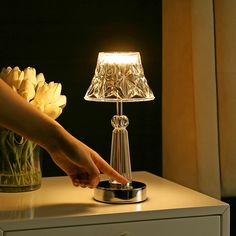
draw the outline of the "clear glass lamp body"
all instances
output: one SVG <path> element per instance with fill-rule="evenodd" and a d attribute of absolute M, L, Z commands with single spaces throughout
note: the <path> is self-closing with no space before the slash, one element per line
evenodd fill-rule
<path fill-rule="evenodd" d="M 155 98 L 152 91 L 148 85 L 146 78 L 145 78 L 140 56 L 139 52 L 100 52 L 98 56 L 97 65 L 95 70 L 95 74 L 84 98 L 89 101 L 106 102 L 116 102 L 117 114 L 112 118 L 111 123 L 113 127 L 112 138 L 110 162 L 111 166 L 121 174 L 128 179 L 129 183 L 126 185 L 122 185 L 111 178 L 109 181 L 111 186 L 115 188 L 128 188 L 132 187 L 132 179 L 129 144 L 127 127 L 129 123 L 127 116 L 123 115 L 123 102 L 130 102 L 149 101 Z"/>
<path fill-rule="evenodd" d="M 126 128 L 128 126 L 129 122 L 128 117 L 124 115 L 121 113 L 122 109 L 122 104 L 121 102 L 117 102 L 117 115 L 113 116 L 111 122 L 111 123 L 113 127 L 111 149 L 110 161 L 110 165 L 122 175 L 126 178 L 127 178 L 129 182 L 128 181 L 127 187 L 131 185 L 132 181 L 131 165 L 130 160 L 130 154 L 129 145 L 128 132 Z M 119 184 L 119 183 L 112 179 L 110 179 L 110 183 L 114 186 L 115 184 Z M 124 184 L 123 186 L 119 186 L 121 187 L 125 187 Z"/>

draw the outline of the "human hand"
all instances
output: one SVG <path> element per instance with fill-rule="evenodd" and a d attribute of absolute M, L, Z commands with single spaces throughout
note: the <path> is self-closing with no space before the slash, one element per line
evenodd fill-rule
<path fill-rule="evenodd" d="M 129 181 L 121 175 L 116 171 L 97 153 L 89 147 L 68 133 L 64 133 L 63 139 L 63 143 L 60 143 L 59 147 L 48 150 L 53 160 L 71 179 L 74 185 L 75 186 L 95 188 L 99 182 L 100 178 L 100 172 L 105 174 L 119 182 L 124 184 Z"/>

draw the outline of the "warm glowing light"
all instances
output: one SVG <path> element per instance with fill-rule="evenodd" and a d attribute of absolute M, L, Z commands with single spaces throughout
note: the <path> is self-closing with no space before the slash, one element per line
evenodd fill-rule
<path fill-rule="evenodd" d="M 91 101 L 112 102 L 116 102 L 120 101 L 124 102 L 147 101 L 155 99 L 153 93 L 151 90 L 144 75 L 144 71 L 142 66 L 140 54 L 139 52 L 100 52 L 98 56 L 97 63 L 94 76 L 88 90 L 86 91 L 85 99 Z"/>
<path fill-rule="evenodd" d="M 117 52 L 107 53 L 101 52 L 100 54 L 99 52 L 98 60 L 100 63 L 109 64 L 137 64 L 140 60 L 140 56 L 139 52 Z"/>

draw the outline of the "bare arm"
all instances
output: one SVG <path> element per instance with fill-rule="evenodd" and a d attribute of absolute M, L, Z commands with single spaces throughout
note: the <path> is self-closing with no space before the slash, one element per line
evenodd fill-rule
<path fill-rule="evenodd" d="M 39 111 L 26 101 L 19 95 L 12 90 L 5 82 L 0 79 L 0 125 L 14 131 L 19 134 L 37 143 L 48 151 L 55 163 L 70 176 L 75 186 L 90 187 L 94 187 L 98 184 L 100 171 L 122 183 L 126 183 L 128 181 L 118 173 L 111 167 L 93 150 L 70 134 L 57 122 L 48 116 Z"/>

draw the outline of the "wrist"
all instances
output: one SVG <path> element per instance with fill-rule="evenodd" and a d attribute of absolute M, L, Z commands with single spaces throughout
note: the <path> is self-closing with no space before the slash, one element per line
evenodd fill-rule
<path fill-rule="evenodd" d="M 54 153 L 59 150 L 62 144 L 63 134 L 64 131 L 65 132 L 64 128 L 58 123 L 56 122 L 52 124 L 51 123 L 48 127 L 47 126 L 45 131 L 44 138 L 43 136 L 39 142 L 38 142 L 40 146 L 41 146 L 45 149 L 50 153 Z"/>

